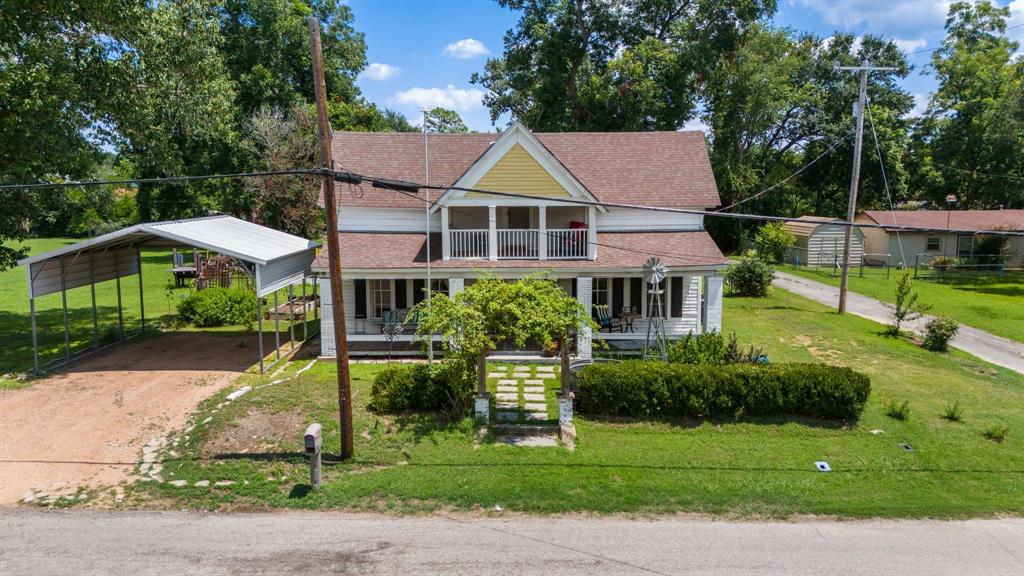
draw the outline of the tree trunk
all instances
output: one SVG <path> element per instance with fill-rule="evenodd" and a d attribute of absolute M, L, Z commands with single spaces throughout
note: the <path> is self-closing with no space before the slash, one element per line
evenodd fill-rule
<path fill-rule="evenodd" d="M 563 337 L 560 344 L 561 352 L 561 375 L 562 397 L 568 397 L 570 392 L 570 380 L 569 357 L 568 337 Z"/>
<path fill-rule="evenodd" d="M 486 384 L 487 377 L 486 368 L 486 364 L 487 350 L 480 352 L 477 362 L 477 395 L 485 395 L 487 391 Z"/>

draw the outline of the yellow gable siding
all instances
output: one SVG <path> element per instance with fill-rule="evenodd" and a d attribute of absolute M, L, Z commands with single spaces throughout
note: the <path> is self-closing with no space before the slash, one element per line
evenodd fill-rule
<path fill-rule="evenodd" d="M 478 188 L 512 192 L 543 197 L 566 197 L 571 195 L 519 144 L 515 144 L 483 177 L 474 187 Z M 494 197 L 481 193 L 466 193 L 467 197 Z"/>

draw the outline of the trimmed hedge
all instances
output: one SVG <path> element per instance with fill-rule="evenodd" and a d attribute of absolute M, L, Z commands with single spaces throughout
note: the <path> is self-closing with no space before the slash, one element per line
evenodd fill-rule
<path fill-rule="evenodd" d="M 577 400 L 580 413 L 611 416 L 654 417 L 722 417 L 797 415 L 829 419 L 855 419 L 861 412 L 870 392 L 870 382 L 867 375 L 846 368 L 821 364 L 731 365 L 709 366 L 674 364 L 652 361 L 629 361 L 620 363 L 597 363 L 584 367 L 577 376 Z"/>
<path fill-rule="evenodd" d="M 184 320 L 198 327 L 213 327 L 227 325 L 249 325 L 255 320 L 257 313 L 257 302 L 255 293 L 250 290 L 242 288 L 232 288 L 213 287 L 194 292 L 178 304 L 178 312 Z"/>
<path fill-rule="evenodd" d="M 468 408 L 474 389 L 474 381 L 471 376 L 446 365 L 410 364 L 396 364 L 387 367 L 376 375 L 371 390 L 371 409 L 381 412 L 422 411 L 460 411 Z"/>

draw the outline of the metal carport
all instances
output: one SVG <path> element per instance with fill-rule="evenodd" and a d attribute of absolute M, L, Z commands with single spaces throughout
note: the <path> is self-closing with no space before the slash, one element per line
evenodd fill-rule
<path fill-rule="evenodd" d="M 263 322 L 262 298 L 273 292 L 276 300 L 278 290 L 302 282 L 304 297 L 306 280 L 311 274 L 311 266 L 319 243 L 229 216 L 212 216 L 200 218 L 139 224 L 19 261 L 27 270 L 35 370 L 40 371 L 35 298 L 49 294 L 61 293 L 64 325 L 65 355 L 59 362 L 72 360 L 70 343 L 66 291 L 73 288 L 91 286 L 94 335 L 94 344 L 85 351 L 92 352 L 100 348 L 95 289 L 96 282 L 116 280 L 120 337 L 125 337 L 122 313 L 120 278 L 137 273 L 139 279 L 141 331 L 145 332 L 141 254 L 141 247 L 162 247 L 183 246 L 201 248 L 232 257 L 242 265 L 252 278 L 258 300 L 258 313 L 260 369 L 264 371 Z M 278 355 L 280 359 L 279 332 L 275 315 Z M 291 322 L 292 338 L 294 342 L 294 322 Z"/>

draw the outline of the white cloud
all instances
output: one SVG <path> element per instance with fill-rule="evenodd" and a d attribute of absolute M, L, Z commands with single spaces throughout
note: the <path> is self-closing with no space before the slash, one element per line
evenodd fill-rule
<path fill-rule="evenodd" d="M 1007 28 L 1017 27 L 1007 30 L 1007 35 L 1012 39 L 1022 44 L 1022 47 L 1018 50 L 1018 54 L 1024 52 L 1024 0 L 1014 0 L 1008 6 L 1011 12 L 1010 16 L 1007 20 Z"/>
<path fill-rule="evenodd" d="M 919 117 L 923 116 L 927 109 L 928 103 L 928 97 L 926 94 L 918 93 L 913 93 L 912 95 L 914 103 L 914 107 L 908 112 L 907 116 L 912 117 Z"/>
<path fill-rule="evenodd" d="M 685 130 L 698 130 L 703 132 L 706 134 L 710 132 L 710 127 L 698 118 L 694 118 L 686 122 L 682 129 Z"/>
<path fill-rule="evenodd" d="M 952 0 L 849 0 L 799 0 L 799 3 L 819 13 L 825 23 L 846 30 L 865 23 L 872 31 L 930 29 L 943 26 L 947 12 Z"/>
<path fill-rule="evenodd" d="M 432 88 L 415 87 L 402 91 L 397 92 L 389 101 L 390 103 L 418 109 L 440 107 L 451 109 L 461 112 L 468 111 L 482 106 L 484 91 L 475 88 L 461 89 L 449 84 L 444 88 L 430 87 Z"/>
<path fill-rule="evenodd" d="M 921 38 L 909 40 L 898 38 L 893 38 L 893 41 L 897 48 L 906 53 L 909 53 L 925 47 L 927 44 L 927 40 Z"/>
<path fill-rule="evenodd" d="M 486 56 L 491 54 L 488 48 L 481 42 L 472 38 L 466 38 L 450 44 L 444 48 L 443 54 L 460 59 L 469 59 L 477 57 Z"/>
<path fill-rule="evenodd" d="M 387 64 L 374 62 L 370 64 L 360 75 L 371 80 L 380 81 L 386 81 L 398 77 L 401 72 L 401 68 Z"/>

